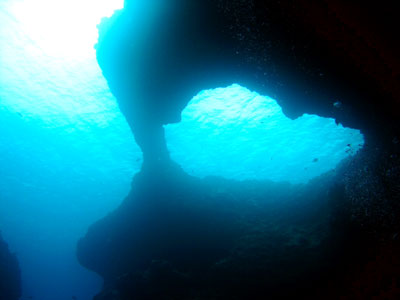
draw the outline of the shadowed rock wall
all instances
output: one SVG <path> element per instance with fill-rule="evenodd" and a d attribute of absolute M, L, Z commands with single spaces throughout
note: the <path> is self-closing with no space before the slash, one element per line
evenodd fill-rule
<path fill-rule="evenodd" d="M 326 188 L 330 186 L 332 175 L 319 178 L 315 183 L 308 186 L 292 186 L 288 183 L 256 182 L 238 182 L 216 178 L 197 179 L 189 176 L 177 168 L 170 168 L 158 173 L 140 173 L 134 178 L 131 192 L 120 208 L 91 227 L 86 237 L 78 243 L 78 257 L 82 265 L 100 274 L 105 280 L 105 290 L 95 299 L 112 299 L 113 291 L 117 299 L 245 299 L 251 294 L 253 299 L 279 295 L 288 296 L 300 293 L 311 295 L 318 291 L 310 290 L 310 282 L 304 281 L 305 277 L 317 280 L 316 274 L 320 268 L 326 269 L 324 258 L 331 256 L 326 245 L 330 220 Z"/>
<path fill-rule="evenodd" d="M 5 243 L 0 234 L 0 300 L 16 300 L 20 298 L 21 292 L 20 271 L 16 256 L 10 253 L 7 244 Z"/>
<path fill-rule="evenodd" d="M 121 299 L 279 299 L 295 298 L 318 299 L 367 299 L 374 296 L 396 299 L 400 294 L 397 283 L 400 273 L 399 207 L 398 158 L 380 166 L 380 156 L 365 148 L 356 158 L 345 161 L 337 170 L 315 179 L 306 185 L 294 185 L 264 181 L 246 181 L 240 182 L 213 177 L 198 179 L 187 175 L 178 168 L 166 168 L 157 172 L 141 172 L 134 177 L 131 192 L 118 209 L 92 226 L 78 245 L 78 257 L 81 264 L 101 275 L 105 280 L 104 290 L 94 299 L 98 300 Z"/>

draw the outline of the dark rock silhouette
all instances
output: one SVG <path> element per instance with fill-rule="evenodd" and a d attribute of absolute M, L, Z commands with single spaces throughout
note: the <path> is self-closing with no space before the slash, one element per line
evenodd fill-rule
<path fill-rule="evenodd" d="M 390 299 L 396 299 L 400 294 L 396 281 L 400 274 L 400 242 L 396 234 L 400 230 L 399 215 L 399 204 L 398 162 L 388 161 L 386 166 L 377 166 L 381 161 L 378 153 L 371 153 L 366 149 L 355 159 L 344 162 L 338 170 L 315 179 L 306 185 L 291 185 L 287 183 L 257 182 L 250 181 L 238 182 L 212 177 L 201 180 L 188 176 L 178 168 L 166 168 L 159 172 L 141 172 L 135 176 L 130 194 L 118 209 L 92 226 L 85 237 L 78 243 L 78 257 L 81 264 L 101 275 L 105 280 L 104 289 L 95 300 L 124 299 L 285 299 L 289 298 L 324 299 L 366 299 L 374 295 L 385 295 Z M 385 188 L 381 180 L 389 181 L 391 190 Z M 390 176 L 384 175 L 389 169 L 393 172 Z"/>
<path fill-rule="evenodd" d="M 10 253 L 7 244 L 5 243 L 0 234 L 0 300 L 18 300 L 21 296 L 21 287 L 20 270 L 18 262 L 16 256 Z"/>
<path fill-rule="evenodd" d="M 78 243 L 78 256 L 81 264 L 98 273 L 105 279 L 105 291 L 95 299 L 112 299 L 113 293 L 118 292 L 120 299 L 193 299 L 212 299 L 218 296 L 218 299 L 244 299 L 251 289 L 255 294 L 251 298 L 256 298 L 257 292 L 264 292 L 260 295 L 277 295 L 283 284 L 287 284 L 288 295 L 292 295 L 296 286 L 296 294 L 310 287 L 303 279 L 304 275 L 311 276 L 323 264 L 322 255 L 329 222 L 325 189 L 331 181 L 331 176 L 317 180 L 322 189 L 316 184 L 308 186 L 291 186 L 287 183 L 275 184 L 271 182 L 234 182 L 218 178 L 209 178 L 202 180 L 190 177 L 178 169 L 172 168 L 159 173 L 140 173 L 134 178 L 132 191 L 119 209 L 91 227 L 86 237 Z"/>
<path fill-rule="evenodd" d="M 166 2 L 153 0 L 138 9 L 137 2 L 127 0 L 125 10 L 102 22 L 97 50 L 98 62 L 144 154 L 144 165 L 141 172 L 135 176 L 130 194 L 118 209 L 92 226 L 78 245 L 78 257 L 82 265 L 100 274 L 105 280 L 104 290 L 94 299 L 285 299 L 289 298 L 324 299 L 397 299 L 400 295 L 398 280 L 400 276 L 399 159 L 399 116 L 398 102 L 400 98 L 398 29 L 400 24 L 391 1 L 372 4 L 338 1 L 172 0 L 160 10 L 152 9 Z M 263 94 L 275 97 L 287 116 L 295 118 L 306 112 L 334 118 L 336 122 L 362 130 L 366 139 L 365 148 L 353 158 L 345 161 L 336 171 L 317 178 L 303 186 L 266 182 L 238 182 L 215 178 L 197 179 L 187 175 L 169 159 L 162 125 L 179 121 L 179 114 L 188 101 L 200 90 L 224 86 L 237 83 Z"/>

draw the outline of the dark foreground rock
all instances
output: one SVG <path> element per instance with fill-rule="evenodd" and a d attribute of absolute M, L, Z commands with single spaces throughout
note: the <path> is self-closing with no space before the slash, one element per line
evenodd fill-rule
<path fill-rule="evenodd" d="M 133 182 L 132 191 L 118 210 L 92 226 L 87 235 L 79 244 L 78 253 L 80 261 L 83 265 L 101 274 L 106 280 L 105 291 L 96 299 L 184 299 L 245 298 L 246 294 L 263 291 L 264 296 L 276 292 L 277 286 L 291 285 L 301 289 L 306 288 L 305 275 L 311 276 L 322 264 L 320 252 L 325 237 L 328 233 L 325 188 L 310 191 L 307 187 L 291 187 L 288 183 L 276 184 L 268 182 L 236 182 L 215 178 L 201 180 L 190 177 L 176 168 L 159 173 L 142 173 L 137 175 Z"/>
<path fill-rule="evenodd" d="M 398 280 L 400 276 L 399 210 L 396 178 L 398 161 L 390 161 L 383 167 L 381 156 L 375 157 L 366 149 L 355 158 L 344 163 L 338 170 L 317 178 L 306 185 L 291 185 L 287 183 L 257 182 L 250 181 L 238 182 L 216 178 L 197 179 L 189 176 L 176 167 L 168 167 L 158 172 L 145 170 L 135 176 L 130 194 L 116 211 L 93 225 L 78 246 L 78 256 L 81 264 L 101 275 L 105 280 L 104 288 L 95 300 L 129 299 L 282 299 L 304 297 L 309 299 L 368 299 L 375 295 L 393 299 L 400 295 Z M 382 180 L 393 181 L 389 184 L 393 191 L 386 189 Z M 386 194 L 381 194 L 382 188 Z"/>
<path fill-rule="evenodd" d="M 10 253 L 7 244 L 5 243 L 0 234 L 0 300 L 16 300 L 20 298 L 21 294 L 21 290 L 20 271 L 16 256 Z"/>

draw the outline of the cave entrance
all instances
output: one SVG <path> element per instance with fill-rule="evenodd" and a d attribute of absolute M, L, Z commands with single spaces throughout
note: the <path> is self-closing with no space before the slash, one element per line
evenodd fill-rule
<path fill-rule="evenodd" d="M 336 124 L 334 119 L 305 114 L 294 120 L 287 118 L 283 113 L 281 108 L 274 99 L 253 92 L 239 85 L 235 84 L 228 87 L 202 91 L 191 100 L 182 113 L 182 122 L 175 124 L 170 124 L 165 126 L 167 145 L 172 159 L 178 163 L 189 174 L 197 177 L 216 176 L 238 180 L 259 180 L 288 181 L 292 183 L 305 183 L 315 177 L 334 169 L 340 161 L 357 153 L 362 147 L 365 139 L 359 130 L 347 128 Z"/>

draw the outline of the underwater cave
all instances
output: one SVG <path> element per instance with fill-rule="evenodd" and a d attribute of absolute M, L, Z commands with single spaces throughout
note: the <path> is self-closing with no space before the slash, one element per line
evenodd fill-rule
<path fill-rule="evenodd" d="M 164 299 L 184 300 L 237 299 L 398 299 L 400 295 L 400 197 L 400 131 L 399 98 L 398 19 L 391 3 L 353 5 L 341 0 L 306 3 L 301 1 L 221 0 L 119 1 L 5 0 L 0 6 L 0 300 L 29 299 L 141 300 Z"/>

